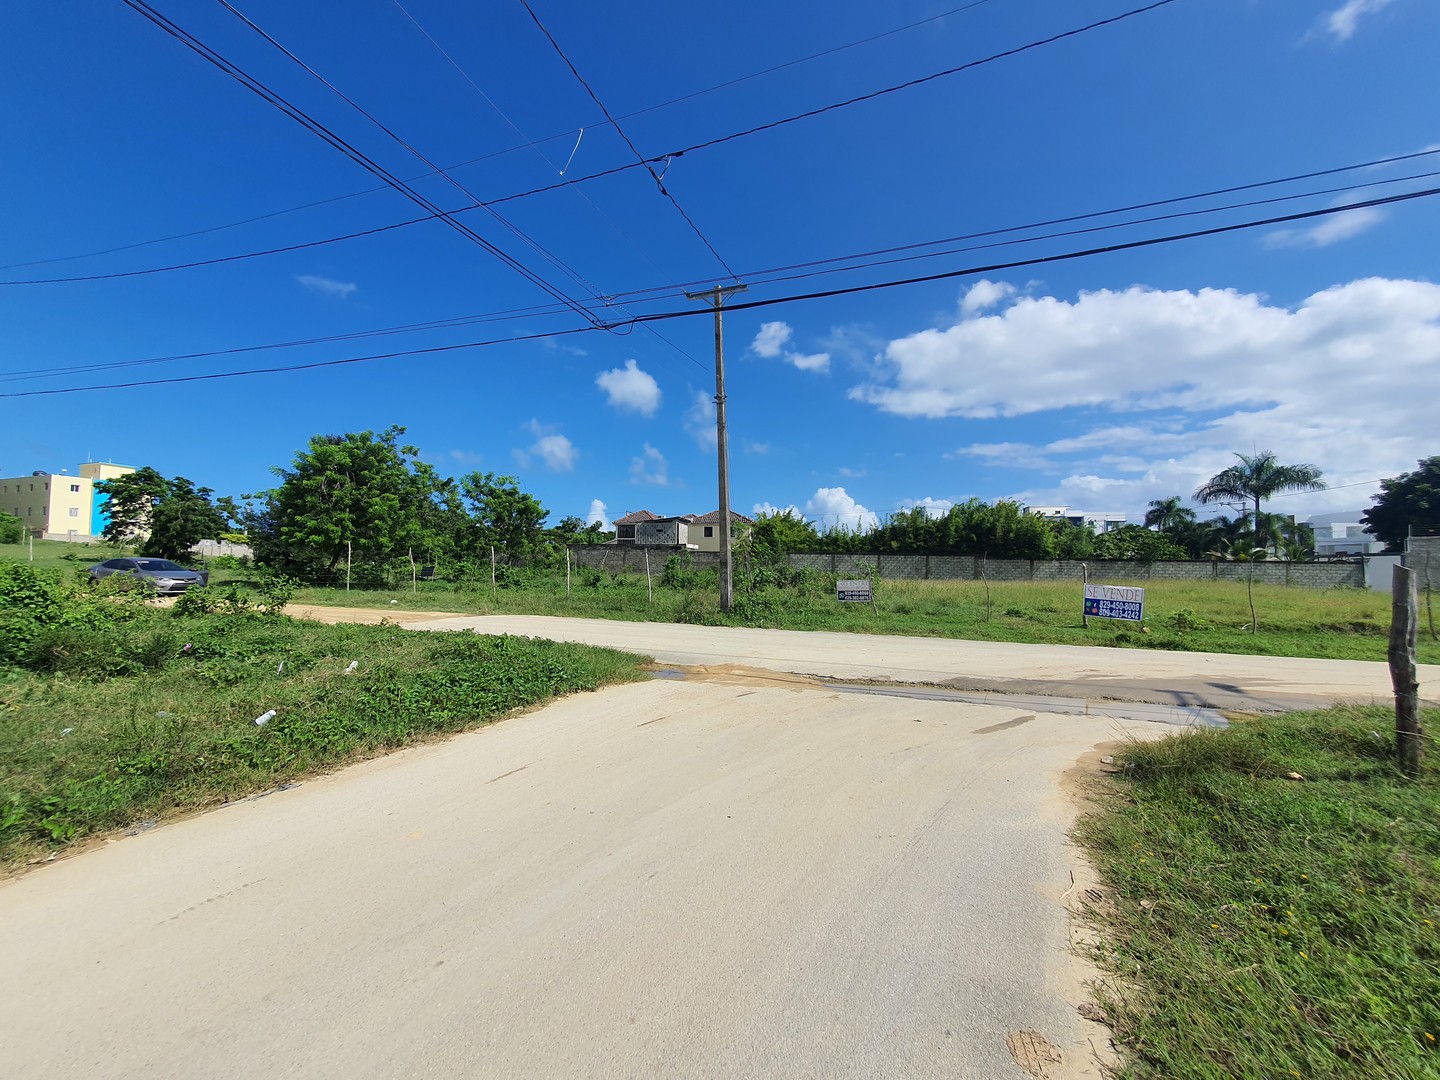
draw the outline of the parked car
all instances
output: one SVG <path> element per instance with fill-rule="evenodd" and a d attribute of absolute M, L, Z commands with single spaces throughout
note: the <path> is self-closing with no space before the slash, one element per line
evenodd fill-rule
<path fill-rule="evenodd" d="M 179 594 L 194 586 L 204 586 L 208 584 L 208 571 L 189 570 L 170 560 L 140 557 L 111 559 L 93 566 L 89 572 L 92 580 L 98 580 L 114 574 L 125 574 L 150 582 L 159 594 Z"/>

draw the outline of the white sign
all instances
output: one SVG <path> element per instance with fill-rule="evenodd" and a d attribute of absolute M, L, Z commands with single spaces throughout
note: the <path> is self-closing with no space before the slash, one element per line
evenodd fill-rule
<path fill-rule="evenodd" d="M 1140 587 L 1132 587 L 1085 584 L 1083 609 L 1084 615 L 1139 622 L 1143 621 L 1144 589 Z"/>
<path fill-rule="evenodd" d="M 837 600 L 841 602 L 873 603 L 871 583 L 870 579 L 837 580 Z"/>

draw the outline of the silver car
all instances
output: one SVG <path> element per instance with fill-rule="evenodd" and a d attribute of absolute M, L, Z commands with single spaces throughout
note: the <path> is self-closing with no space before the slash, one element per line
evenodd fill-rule
<path fill-rule="evenodd" d="M 181 594 L 192 586 L 204 586 L 208 584 L 208 571 L 189 570 L 170 560 L 151 558 L 138 557 L 111 559 L 93 566 L 89 572 L 93 581 L 115 574 L 125 574 L 150 582 L 160 594 Z"/>

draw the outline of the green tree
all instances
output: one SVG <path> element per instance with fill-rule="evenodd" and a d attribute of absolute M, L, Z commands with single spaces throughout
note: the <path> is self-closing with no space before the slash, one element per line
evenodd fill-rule
<path fill-rule="evenodd" d="M 788 510 L 758 515 L 748 537 L 752 557 L 763 565 L 788 565 L 788 556 L 793 553 L 816 551 L 820 545 L 820 538 L 814 527 L 798 513 Z"/>
<path fill-rule="evenodd" d="M 156 506 L 170 492 L 170 482 L 152 467 L 146 466 L 110 480 L 97 482 L 94 489 L 103 497 L 101 511 L 109 518 L 102 534 L 106 541 L 115 544 L 126 544 L 148 532 Z"/>
<path fill-rule="evenodd" d="M 1326 486 L 1319 467 L 1309 464 L 1285 465 L 1280 463 L 1273 452 L 1267 450 L 1251 455 L 1235 454 L 1240 463 L 1221 471 L 1196 490 L 1194 497 L 1201 504 L 1228 503 L 1250 508 L 1258 523 L 1262 501 L 1280 493 L 1323 490 Z"/>
<path fill-rule="evenodd" d="M 472 543 L 477 554 L 487 554 L 491 546 L 509 562 L 523 564 L 535 561 L 545 550 L 544 524 L 549 513 L 534 496 L 522 491 L 514 477 L 475 472 L 461 478 L 459 486 L 470 512 Z"/>
<path fill-rule="evenodd" d="M 321 569 L 333 571 L 346 560 L 348 544 L 352 561 L 374 567 L 413 550 L 434 547 L 442 538 L 438 530 L 447 520 L 443 486 L 431 468 L 417 460 L 418 449 L 398 442 L 405 428 L 393 425 L 378 435 L 371 431 L 311 437 L 308 448 L 296 453 L 291 469 L 274 468 L 281 486 L 263 494 L 263 507 L 247 516 L 247 524 L 260 561 L 294 571 Z"/>
<path fill-rule="evenodd" d="M 0 543 L 7 544 L 21 543 L 23 539 L 23 525 L 21 519 L 7 513 L 0 512 Z"/>
<path fill-rule="evenodd" d="M 230 515 L 224 507 L 234 504 L 224 499 L 216 506 L 211 489 L 197 486 L 185 477 L 167 478 L 149 466 L 95 485 L 104 500 L 102 507 L 109 519 L 102 535 L 107 541 L 117 544 L 134 542 L 139 537 L 141 554 L 170 559 L 184 559 L 201 539 L 217 539 L 230 528 Z"/>
<path fill-rule="evenodd" d="M 1403 550 L 1412 526 L 1440 526 L 1440 455 L 1418 461 L 1418 469 L 1381 481 L 1381 492 L 1371 497 L 1373 504 L 1361 517 L 1361 523 L 1391 551 Z"/>
<path fill-rule="evenodd" d="M 1168 534 L 1196 520 L 1195 511 L 1184 505 L 1181 497 L 1177 495 L 1163 499 L 1150 501 L 1143 523 L 1144 527 Z"/>
<path fill-rule="evenodd" d="M 1148 563 L 1156 561 L 1185 559 L 1188 553 L 1167 536 L 1140 525 L 1129 524 L 1113 529 L 1097 537 L 1094 544 L 1095 558 L 1134 561 Z"/>
<path fill-rule="evenodd" d="M 170 489 L 154 507 L 149 535 L 142 546 L 142 553 L 172 560 L 185 558 L 200 540 L 218 538 L 229 529 L 230 521 L 228 515 L 211 501 L 212 491 L 207 488 L 196 488 L 187 478 L 177 477 L 170 484 Z"/>

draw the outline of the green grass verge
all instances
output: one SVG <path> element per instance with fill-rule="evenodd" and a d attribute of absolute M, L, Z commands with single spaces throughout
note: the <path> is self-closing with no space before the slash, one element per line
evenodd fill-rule
<path fill-rule="evenodd" d="M 47 663 L 61 671 L 46 675 L 0 668 L 0 866 L 11 869 L 102 832 L 215 804 L 419 741 L 476 726 L 557 696 L 644 677 L 636 656 L 609 650 L 527 639 L 406 631 L 391 626 L 321 625 L 281 617 L 251 615 L 180 618 L 155 610 L 118 625 L 78 626 L 47 638 Z M 253 720 L 273 708 L 277 715 L 262 727 Z"/>
<path fill-rule="evenodd" d="M 1129 1059 L 1120 1074 L 1132 1080 L 1244 1077 L 1440 1078 L 1440 770 L 1431 738 L 1426 767 L 1418 781 L 1405 780 L 1392 765 L 1393 713 L 1383 708 L 1342 708 L 1241 722 L 1224 731 L 1202 730 L 1131 746 L 1116 757 L 1122 771 L 1099 794 L 1099 808 L 1082 819 L 1074 833 L 1114 892 L 1114 903 L 1097 912 L 1102 965 L 1115 974 L 1105 1002 Z M 1430 731 L 1440 726 L 1440 711 L 1425 717 Z"/>
<path fill-rule="evenodd" d="M 1011 582 L 990 584 L 988 612 L 984 582 L 883 580 L 876 584 L 876 606 L 837 603 L 831 580 L 820 575 L 800 587 L 737 591 L 734 612 L 726 617 L 719 610 L 713 577 L 682 588 L 664 587 L 657 572 L 652 599 L 641 576 L 592 574 L 584 585 L 578 577 L 566 595 L 563 574 L 491 591 L 488 585 L 421 584 L 418 591 L 305 588 L 296 593 L 293 602 L 477 614 L 528 614 L 943 637 L 947 638 L 1384 661 L 1391 605 L 1389 595 L 1362 589 L 1327 589 L 1255 585 L 1259 633 L 1249 633 L 1249 609 L 1244 582 L 1135 582 L 1146 587 L 1147 619 L 1144 627 L 1097 618 L 1082 626 L 1079 582 Z M 1428 635 L 1422 597 L 1420 662 L 1440 664 L 1440 644 Z"/>

